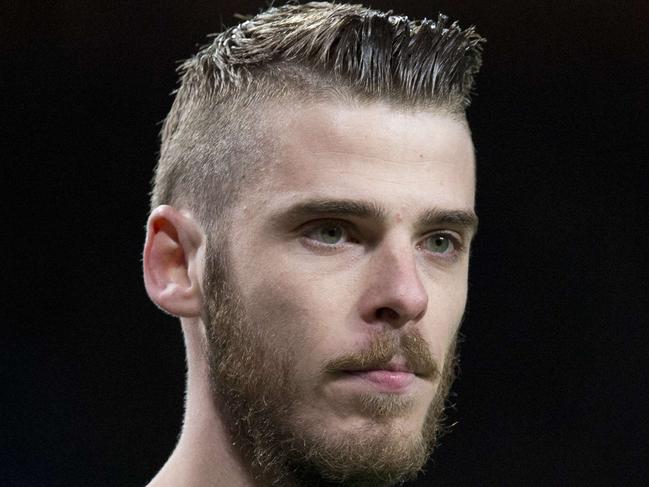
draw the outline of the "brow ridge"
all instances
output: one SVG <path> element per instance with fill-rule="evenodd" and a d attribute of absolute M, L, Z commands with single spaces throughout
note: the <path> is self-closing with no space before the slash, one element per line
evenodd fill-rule
<path fill-rule="evenodd" d="M 350 199 L 315 198 L 297 203 L 290 207 L 284 214 L 293 217 L 313 217 L 333 215 L 371 219 L 382 223 L 386 220 L 388 212 L 380 205 L 375 202 Z M 430 208 L 421 213 L 417 219 L 417 227 L 426 228 L 442 225 L 447 225 L 470 229 L 475 235 L 478 225 L 478 217 L 472 209 L 456 209 Z"/>

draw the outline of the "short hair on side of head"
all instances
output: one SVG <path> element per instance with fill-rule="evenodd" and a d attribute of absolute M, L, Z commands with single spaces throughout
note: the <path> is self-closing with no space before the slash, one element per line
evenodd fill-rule
<path fill-rule="evenodd" d="M 483 38 L 471 27 L 463 29 L 440 13 L 435 20 L 413 20 L 357 5 L 313 2 L 273 7 L 215 36 L 212 42 L 180 66 L 180 85 L 162 130 L 160 156 L 153 182 L 151 208 L 164 204 L 187 207 L 205 228 L 213 230 L 236 199 L 239 190 L 251 184 L 260 171 L 248 169 L 271 158 L 273 149 L 272 121 L 262 115 L 265 108 L 281 102 L 302 103 L 337 100 L 365 103 L 382 100 L 396 107 L 434 109 L 462 117 L 470 102 L 475 76 L 480 69 Z"/>

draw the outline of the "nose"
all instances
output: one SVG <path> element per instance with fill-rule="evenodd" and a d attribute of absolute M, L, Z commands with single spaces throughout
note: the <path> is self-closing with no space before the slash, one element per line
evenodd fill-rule
<path fill-rule="evenodd" d="M 428 305 L 428 294 L 420 278 L 412 245 L 398 245 L 385 243 L 382 248 L 378 248 L 370 260 L 365 281 L 365 288 L 360 299 L 360 310 L 361 318 L 368 324 L 388 325 L 395 328 L 399 328 L 409 323 L 419 321 L 425 313 Z"/>

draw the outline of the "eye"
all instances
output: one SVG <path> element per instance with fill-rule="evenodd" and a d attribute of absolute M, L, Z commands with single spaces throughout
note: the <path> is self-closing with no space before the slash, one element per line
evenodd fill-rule
<path fill-rule="evenodd" d="M 453 254 L 457 249 L 452 237 L 444 234 L 435 234 L 430 236 L 423 241 L 423 248 L 428 251 L 436 254 L 440 254 L 444 255 Z"/>
<path fill-rule="evenodd" d="M 305 237 L 324 245 L 336 245 L 349 240 L 348 232 L 343 226 L 332 222 L 333 223 L 325 223 L 312 228 L 309 231 L 305 233 Z"/>

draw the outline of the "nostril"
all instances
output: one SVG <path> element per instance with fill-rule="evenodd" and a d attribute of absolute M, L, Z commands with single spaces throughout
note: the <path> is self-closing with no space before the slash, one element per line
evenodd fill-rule
<path fill-rule="evenodd" d="M 399 313 L 393 309 L 388 307 L 382 307 L 376 310 L 376 318 L 380 320 L 394 321 L 399 318 Z"/>

